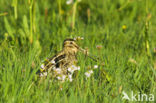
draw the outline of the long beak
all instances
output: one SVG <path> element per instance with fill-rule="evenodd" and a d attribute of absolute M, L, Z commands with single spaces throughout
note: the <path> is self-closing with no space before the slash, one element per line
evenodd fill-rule
<path fill-rule="evenodd" d="M 91 54 L 86 50 L 81 48 L 79 48 L 80 51 L 87 56 L 93 60 L 97 62 L 99 59 L 99 58 Z"/>

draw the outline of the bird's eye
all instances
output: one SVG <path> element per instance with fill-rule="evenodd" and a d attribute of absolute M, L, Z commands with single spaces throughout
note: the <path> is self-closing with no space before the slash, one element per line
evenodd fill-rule
<path fill-rule="evenodd" d="M 71 41 L 70 44 L 73 44 Z"/>

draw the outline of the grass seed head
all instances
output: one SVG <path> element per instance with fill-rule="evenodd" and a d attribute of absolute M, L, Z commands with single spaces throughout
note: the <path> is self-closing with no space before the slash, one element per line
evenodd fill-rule
<path fill-rule="evenodd" d="M 102 45 L 98 45 L 95 47 L 99 50 L 101 50 L 102 49 Z"/>

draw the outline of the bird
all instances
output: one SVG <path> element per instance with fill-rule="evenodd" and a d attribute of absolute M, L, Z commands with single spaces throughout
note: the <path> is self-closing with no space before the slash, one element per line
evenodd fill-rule
<path fill-rule="evenodd" d="M 76 42 L 76 40 L 71 38 L 68 38 L 63 41 L 63 46 L 62 50 L 55 55 L 51 57 L 46 59 L 41 65 L 40 70 L 36 73 L 41 77 L 47 77 L 48 74 L 50 77 L 54 77 L 56 79 L 61 81 L 65 81 L 66 79 L 70 81 L 74 80 L 72 78 L 73 73 L 74 75 L 74 71 L 80 70 L 80 67 L 77 66 L 77 53 L 80 51 L 81 52 L 95 61 L 97 61 L 94 57 L 90 56 L 89 52 L 87 50 L 83 49 L 80 47 L 79 46 Z"/>
<path fill-rule="evenodd" d="M 69 39 L 65 39 L 63 43 L 63 47 L 62 50 L 55 55 L 51 57 L 46 59 L 41 66 L 40 70 L 38 72 L 41 77 L 43 76 L 47 76 L 49 74 L 55 77 L 57 77 L 61 75 L 65 76 L 69 74 L 69 68 L 74 67 L 76 69 L 79 67 L 76 67 L 77 61 L 77 55 L 78 51 L 83 51 L 84 53 L 84 50 L 79 47 L 74 39 L 68 38 Z"/>

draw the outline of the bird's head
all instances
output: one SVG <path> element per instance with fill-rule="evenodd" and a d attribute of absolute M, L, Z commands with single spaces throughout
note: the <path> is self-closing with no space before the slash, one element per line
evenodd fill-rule
<path fill-rule="evenodd" d="M 65 39 L 63 43 L 63 50 L 68 53 L 73 54 L 75 54 L 79 51 L 86 55 L 87 56 L 95 61 L 97 61 L 98 58 L 95 56 L 93 58 L 93 54 L 92 56 L 88 51 L 84 49 L 79 47 L 74 39 Z"/>
<path fill-rule="evenodd" d="M 63 47 L 64 51 L 72 53 L 77 53 L 79 49 L 79 47 L 74 39 L 65 39 L 63 43 Z"/>

